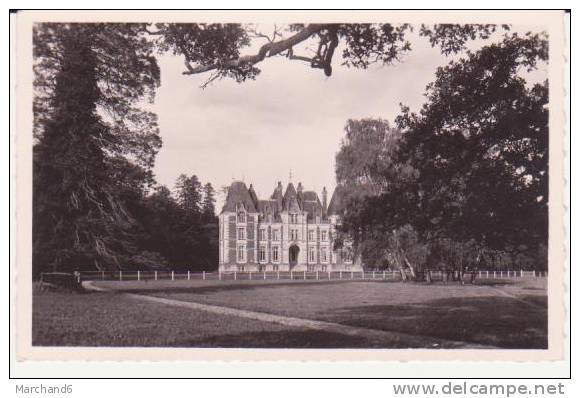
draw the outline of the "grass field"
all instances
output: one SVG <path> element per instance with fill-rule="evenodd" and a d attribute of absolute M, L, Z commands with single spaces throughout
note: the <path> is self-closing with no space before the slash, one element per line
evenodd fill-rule
<path fill-rule="evenodd" d="M 111 292 L 76 294 L 36 290 L 33 302 L 33 345 L 98 346 L 246 347 L 354 348 L 359 347 L 402 348 L 417 347 L 416 336 L 424 336 L 426 341 L 442 339 L 507 348 L 547 348 L 547 299 L 544 279 L 521 279 L 523 280 L 482 281 L 476 286 L 453 284 L 423 284 L 362 281 L 307 282 L 297 281 L 204 281 L 102 282 L 97 285 L 115 290 Z M 416 338 L 389 340 L 351 336 L 248 319 L 146 302 L 123 294 L 127 292 L 298 318 L 400 333 Z"/>

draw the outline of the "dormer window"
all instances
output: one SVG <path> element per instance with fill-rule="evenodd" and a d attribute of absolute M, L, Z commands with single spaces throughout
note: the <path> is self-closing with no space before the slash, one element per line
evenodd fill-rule
<path fill-rule="evenodd" d="M 243 205 L 239 204 L 237 207 L 237 222 L 241 223 L 245 223 L 246 221 L 246 213 L 244 208 Z"/>

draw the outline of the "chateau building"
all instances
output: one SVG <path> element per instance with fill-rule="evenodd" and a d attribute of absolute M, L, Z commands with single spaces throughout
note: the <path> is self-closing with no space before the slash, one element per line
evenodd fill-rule
<path fill-rule="evenodd" d="M 342 202 L 339 190 L 335 190 L 328 206 L 326 187 L 322 192 L 322 203 L 315 191 L 304 191 L 301 182 L 296 188 L 289 182 L 284 193 L 280 181 L 269 199 L 259 199 L 250 183 L 249 189 L 242 181 L 234 181 L 229 188 L 225 204 L 219 218 L 219 268 L 222 272 L 231 271 L 362 271 L 359 256 L 355 255 L 351 242 L 347 241 L 335 249 L 336 227 L 341 221 Z"/>

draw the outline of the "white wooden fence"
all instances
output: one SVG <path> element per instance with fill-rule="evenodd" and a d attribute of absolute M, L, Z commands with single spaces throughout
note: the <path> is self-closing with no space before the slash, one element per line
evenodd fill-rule
<path fill-rule="evenodd" d="M 400 271 L 388 270 L 381 271 L 305 271 L 272 271 L 260 272 L 238 271 L 221 272 L 159 271 L 87 271 L 81 272 L 81 280 L 88 280 L 144 281 L 171 280 L 292 280 L 383 280 L 398 281 L 402 280 Z M 477 271 L 477 277 L 481 279 L 533 278 L 546 277 L 548 272 L 515 270 L 493 271 Z M 443 271 L 431 271 L 432 279 L 442 279 Z"/>

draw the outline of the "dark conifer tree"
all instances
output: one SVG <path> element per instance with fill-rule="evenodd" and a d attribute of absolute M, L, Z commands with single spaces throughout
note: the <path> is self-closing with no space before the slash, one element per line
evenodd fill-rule
<path fill-rule="evenodd" d="M 204 185 L 203 189 L 204 193 L 203 199 L 202 210 L 203 216 L 206 223 L 215 221 L 215 191 L 212 185 L 209 182 Z"/>
<path fill-rule="evenodd" d="M 136 185 L 138 198 L 147 184 L 151 183 L 150 169 L 156 152 L 160 145 L 155 116 L 132 106 L 146 95 L 152 96 L 159 81 L 159 72 L 156 62 L 151 56 L 151 46 L 139 38 L 140 26 L 107 24 L 38 24 L 34 30 L 35 80 L 35 117 L 33 243 L 33 266 L 35 275 L 45 270 L 69 271 L 75 269 L 114 269 L 123 267 L 138 250 L 133 218 L 127 209 L 127 187 Z"/>

